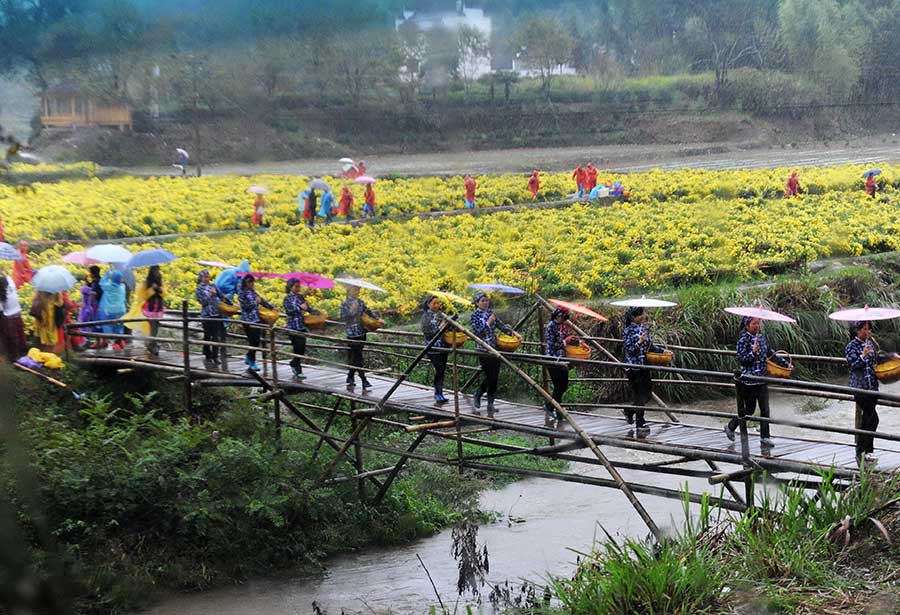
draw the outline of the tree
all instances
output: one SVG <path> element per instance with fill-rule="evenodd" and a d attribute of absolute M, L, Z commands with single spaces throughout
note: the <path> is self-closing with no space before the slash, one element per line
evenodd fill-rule
<path fill-rule="evenodd" d="M 395 34 L 391 31 L 371 29 L 358 37 L 337 36 L 320 39 L 320 44 L 313 51 L 318 58 L 313 59 L 329 82 L 336 86 L 341 96 L 356 106 L 382 86 L 396 81 L 404 58 L 399 42 Z"/>
<path fill-rule="evenodd" d="M 538 71 L 541 79 L 542 89 L 549 97 L 552 76 L 554 71 L 571 60 L 574 45 L 574 41 L 556 17 L 545 17 L 533 17 L 527 20 L 513 37 L 514 48 L 518 49 L 517 57 L 528 67 Z"/>
<path fill-rule="evenodd" d="M 715 96 L 717 101 L 721 100 L 723 90 L 727 83 L 730 70 L 759 56 L 754 31 L 754 20 L 758 14 L 759 6 L 755 0 L 697 0 L 692 4 L 693 15 L 687 18 L 684 26 L 685 42 L 692 50 L 696 59 L 695 65 L 708 66 L 715 72 Z"/>
<path fill-rule="evenodd" d="M 458 32 L 459 59 L 458 66 L 459 75 L 464 84 L 466 94 L 468 94 L 470 82 L 476 78 L 478 70 L 487 56 L 488 50 L 488 40 L 485 34 L 477 28 L 467 25 L 462 25 Z"/>

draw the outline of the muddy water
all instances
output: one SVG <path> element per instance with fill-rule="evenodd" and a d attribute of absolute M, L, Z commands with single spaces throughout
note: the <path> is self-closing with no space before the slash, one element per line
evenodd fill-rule
<path fill-rule="evenodd" d="M 449 555 L 451 542 L 449 530 L 405 546 L 387 549 L 372 549 L 331 559 L 323 574 L 251 581 L 241 586 L 197 594 L 172 596 L 148 613 L 152 615 L 242 615 L 258 613 L 273 615 L 311 614 L 313 600 L 328 613 L 423 613 L 436 600 L 427 576 L 416 556 L 421 557 L 446 604 L 455 600 L 456 563 Z M 487 545 L 490 555 L 490 583 L 528 579 L 539 581 L 549 573 L 564 574 L 572 570 L 577 556 L 572 550 L 588 550 L 595 536 L 603 536 L 601 526 L 614 535 L 644 536 L 648 531 L 621 493 L 615 490 L 541 479 L 527 479 L 481 496 L 482 507 L 499 512 L 501 520 L 480 527 L 479 540 Z M 853 402 L 830 402 L 822 409 L 801 408 L 801 397 L 773 395 L 771 401 L 773 418 L 787 418 L 820 424 L 846 427 L 854 424 Z M 680 502 L 648 496 L 638 496 L 660 527 L 679 527 L 685 515 Z M 625 478 L 677 489 L 684 485 L 684 478 L 625 471 Z M 881 407 L 880 431 L 900 433 L 900 411 Z M 657 460 L 661 457 L 640 452 L 606 449 L 613 459 L 636 461 Z M 813 432 L 774 425 L 773 434 L 816 438 Z M 732 411 L 733 399 L 693 404 L 693 407 Z M 720 426 L 719 420 L 684 416 L 684 422 Z M 851 437 L 818 432 L 819 439 L 851 442 Z M 691 479 L 692 491 L 702 490 L 706 481 Z M 604 470 L 592 466 L 587 474 L 605 476 Z M 900 383 L 885 387 L 885 391 L 900 393 Z M 900 448 L 897 443 L 884 443 L 884 448 Z M 697 463 L 687 467 L 705 468 L 705 464 Z"/>

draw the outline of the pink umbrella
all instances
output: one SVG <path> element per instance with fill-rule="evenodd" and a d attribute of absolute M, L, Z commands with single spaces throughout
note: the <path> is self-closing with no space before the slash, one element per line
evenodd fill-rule
<path fill-rule="evenodd" d="M 102 262 L 88 257 L 87 256 L 85 251 L 77 251 L 63 256 L 61 261 L 68 264 L 85 265 L 97 264 Z"/>
<path fill-rule="evenodd" d="M 248 188 L 246 192 L 254 194 L 268 194 L 268 189 L 262 186 L 255 185 Z"/>
<path fill-rule="evenodd" d="M 761 307 L 728 307 L 723 310 L 729 313 L 741 316 L 745 316 L 758 319 L 792 323 L 796 323 L 796 320 L 790 317 L 771 310 L 765 309 Z"/>
<path fill-rule="evenodd" d="M 870 307 L 867 305 L 862 308 L 847 309 L 830 314 L 829 318 L 840 321 L 861 321 L 884 320 L 900 317 L 900 310 L 891 308 Z"/>
<path fill-rule="evenodd" d="M 374 184 L 376 181 L 376 179 L 370 176 L 366 175 L 360 175 L 354 179 L 354 182 L 360 184 Z"/>
<path fill-rule="evenodd" d="M 336 283 L 332 279 L 316 274 L 304 272 L 293 272 L 291 273 L 283 274 L 282 278 L 289 279 L 296 279 L 303 287 L 318 289 L 328 289 L 334 287 Z"/>

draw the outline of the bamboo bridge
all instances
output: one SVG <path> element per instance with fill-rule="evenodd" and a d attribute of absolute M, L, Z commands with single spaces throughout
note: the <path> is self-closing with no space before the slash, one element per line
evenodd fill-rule
<path fill-rule="evenodd" d="M 568 323 L 592 349 L 591 359 L 555 360 L 542 354 L 545 317 L 554 307 L 539 295 L 513 329 L 523 331 L 534 315 L 536 339 L 523 341 L 525 352 L 505 353 L 490 350 L 512 374 L 533 390 L 537 404 L 497 400 L 492 414 L 476 408 L 466 391 L 481 374 L 471 361 L 479 352 L 462 348 L 438 350 L 448 353 L 449 404 L 436 404 L 431 387 L 408 381 L 438 338 L 422 345 L 419 332 L 381 329 L 364 343 L 371 362 L 376 358 L 385 366 L 367 370 L 372 387 L 366 390 L 346 385 L 345 337 L 313 331 L 307 333 L 307 355 L 302 356 L 304 380 L 292 380 L 289 330 L 264 324 L 252 325 L 264 330 L 262 372 L 247 372 L 239 356 L 251 348 L 238 341 L 202 342 L 200 326 L 203 320 L 189 312 L 185 301 L 180 312 L 169 312 L 159 325 L 168 335 L 142 339 L 161 343 L 160 355 L 152 357 L 134 343 L 120 351 L 101 349 L 71 353 L 67 359 L 85 366 L 154 371 L 183 382 L 186 411 L 194 413 L 194 391 L 206 387 L 243 387 L 261 390 L 253 399 L 270 406 L 277 439 L 283 429 L 294 429 L 319 437 L 314 456 L 325 446 L 335 451 L 319 484 L 356 481 L 360 497 L 379 503 L 409 459 L 467 469 L 552 479 L 620 489 L 654 535 L 659 536 L 658 528 L 636 494 L 702 501 L 736 512 L 754 505 L 754 481 L 764 474 L 770 482 L 793 481 L 813 488 L 826 477 L 841 487 L 860 475 L 853 444 L 815 438 L 819 434 L 865 435 L 871 432 L 808 422 L 752 416 L 741 418 L 738 441 L 732 443 L 721 428 L 682 421 L 677 415 L 729 420 L 736 414 L 693 408 L 670 408 L 655 394 L 656 406 L 646 406 L 649 430 L 636 431 L 621 415 L 602 415 L 597 412 L 633 408 L 626 403 L 558 404 L 548 393 L 546 366 L 559 365 L 614 375 L 576 380 L 620 383 L 623 365 L 604 345 L 618 340 L 590 336 L 573 322 Z M 848 401 L 860 393 L 877 397 L 880 405 L 900 407 L 900 396 L 876 392 L 863 392 L 840 385 L 763 377 L 774 392 Z M 733 372 L 643 365 L 652 372 L 655 384 L 725 388 L 735 388 Z M 694 493 L 623 479 L 620 469 L 704 479 L 721 491 L 720 496 L 709 492 Z M 900 469 L 899 435 L 876 432 L 877 470 L 890 473 Z M 567 472 L 529 470 L 502 464 L 503 457 L 529 455 L 568 461 Z M 748 424 L 764 422 L 803 431 L 804 437 L 773 435 L 773 447 L 760 448 L 759 437 L 749 435 Z M 369 424 L 408 432 L 411 440 L 405 449 L 365 438 Z M 547 445 L 517 446 L 484 438 L 490 432 L 520 433 L 547 439 Z M 633 449 L 660 455 L 651 462 L 611 461 L 602 449 Z M 456 456 L 443 457 L 416 450 L 426 438 L 456 442 Z M 394 466 L 366 469 L 365 449 L 397 456 Z M 131 336 L 81 332 L 79 327 L 120 321 L 69 324 L 66 335 L 131 340 Z M 209 368 L 200 350 L 201 345 L 218 347 L 223 366 Z M 347 437 L 328 432 L 338 416 L 350 419 L 351 433 Z M 491 449 L 492 453 L 464 456 L 464 443 Z M 480 342 L 463 324 L 447 317 L 447 325 Z M 578 471 L 578 467 L 604 466 L 607 478 Z M 795 360 L 843 362 L 843 358 L 794 356 Z M 556 411 L 558 420 L 549 418 L 542 405 L 546 400 Z M 335 475 L 338 466 L 349 466 L 351 474 Z M 313 403 L 323 395 L 334 401 L 328 405 Z M 695 349 L 690 351 L 732 354 L 725 350 Z M 407 364 L 402 372 L 393 371 L 391 363 Z M 240 339 L 244 336 L 231 333 L 227 339 Z"/>

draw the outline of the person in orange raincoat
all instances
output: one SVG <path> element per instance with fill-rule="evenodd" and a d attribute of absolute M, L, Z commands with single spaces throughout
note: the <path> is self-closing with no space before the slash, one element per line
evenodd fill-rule
<path fill-rule="evenodd" d="M 475 200 L 476 180 L 470 175 L 466 175 L 464 180 L 465 194 L 465 208 L 470 208 L 474 209 L 476 207 Z"/>
<path fill-rule="evenodd" d="M 865 190 L 867 194 L 873 198 L 875 198 L 877 190 L 877 182 L 873 173 L 869 173 L 866 180 L 865 185 Z"/>
<path fill-rule="evenodd" d="M 789 198 L 799 195 L 799 184 L 798 173 L 795 169 L 791 174 L 786 183 L 785 198 Z"/>
<path fill-rule="evenodd" d="M 262 194 L 258 194 L 253 205 L 253 214 L 251 220 L 252 226 L 263 227 L 264 225 L 264 219 L 266 202 Z"/>
<path fill-rule="evenodd" d="M 339 201 L 338 214 L 344 216 L 348 222 L 352 220 L 352 207 L 354 202 L 354 198 L 349 186 L 344 185 L 341 196 Z"/>
<path fill-rule="evenodd" d="M 532 193 L 534 201 L 535 199 L 536 201 L 538 192 L 540 188 L 540 179 L 538 171 L 534 170 L 528 181 L 528 190 Z"/>
<path fill-rule="evenodd" d="M 363 212 L 362 218 L 365 219 L 370 216 L 374 219 L 375 217 L 375 207 L 376 199 L 374 190 L 372 184 L 367 184 L 364 197 L 365 202 Z"/>
<path fill-rule="evenodd" d="M 577 186 L 577 192 L 578 198 L 582 198 L 584 196 L 585 182 L 585 170 L 580 164 L 574 171 L 572 175 L 576 182 Z"/>
<path fill-rule="evenodd" d="M 33 271 L 28 256 L 29 245 L 25 240 L 21 240 L 18 245 L 18 250 L 23 259 L 13 262 L 13 270 L 12 275 L 16 288 L 20 288 L 25 284 L 30 282 L 33 275 Z"/>
<path fill-rule="evenodd" d="M 585 176 L 585 191 L 589 193 L 597 184 L 597 177 L 598 173 L 596 167 L 593 167 L 592 163 L 588 163 Z"/>

